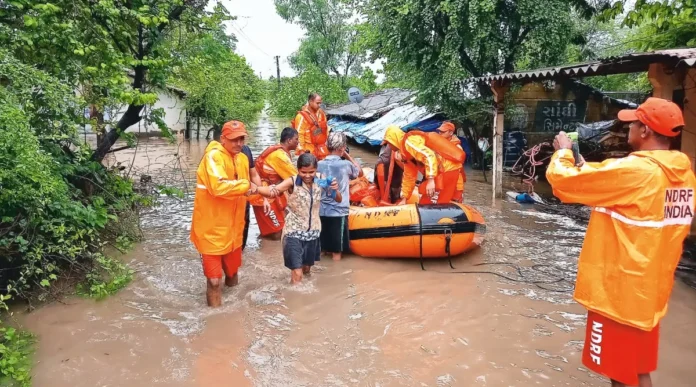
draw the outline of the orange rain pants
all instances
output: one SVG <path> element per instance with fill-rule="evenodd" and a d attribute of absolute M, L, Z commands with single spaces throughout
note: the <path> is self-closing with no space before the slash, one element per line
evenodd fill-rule
<path fill-rule="evenodd" d="M 207 279 L 217 279 L 222 278 L 223 270 L 226 277 L 231 277 L 236 274 L 242 262 L 242 248 L 238 248 L 224 255 L 212 255 L 202 254 L 202 261 L 204 274 Z"/>
<path fill-rule="evenodd" d="M 436 187 L 435 194 L 431 197 L 426 194 L 426 188 L 427 182 L 425 181 L 420 184 L 418 188 L 420 195 L 420 199 L 419 204 L 443 204 L 451 202 L 453 200 L 455 192 L 457 179 L 460 175 L 460 170 L 452 170 L 454 171 L 442 172 L 435 179 Z"/>
<path fill-rule="evenodd" d="M 650 331 L 646 331 L 619 323 L 600 314 L 589 311 L 586 327 L 586 334 L 582 357 L 582 363 L 589 369 L 597 373 L 629 386 L 637 386 L 639 382 L 638 374 L 649 374 L 657 369 L 658 361 L 659 333 L 659 324 Z"/>
<path fill-rule="evenodd" d="M 281 232 L 285 223 L 284 209 L 287 205 L 287 201 L 284 195 L 269 202 L 271 208 L 270 212 L 266 214 L 263 206 L 253 206 L 254 212 L 261 236 L 267 236 Z"/>

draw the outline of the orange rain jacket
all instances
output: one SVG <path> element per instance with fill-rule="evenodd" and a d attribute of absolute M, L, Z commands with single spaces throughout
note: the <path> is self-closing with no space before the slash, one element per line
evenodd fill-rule
<path fill-rule="evenodd" d="M 224 255 L 242 246 L 245 212 L 247 197 L 243 195 L 250 189 L 249 177 L 249 162 L 247 157 L 242 153 L 232 156 L 218 141 L 212 141 L 207 147 L 202 160 L 197 170 L 197 187 L 195 197 L 190 238 L 198 251 L 204 255 Z"/>
<path fill-rule="evenodd" d="M 298 172 L 296 166 L 292 162 L 291 155 L 278 144 L 268 148 L 255 160 L 255 167 L 264 185 L 277 184 L 290 177 L 297 176 Z M 255 206 L 262 206 L 264 198 L 259 195 L 252 195 L 249 199 L 251 204 Z M 285 208 L 287 202 L 285 194 L 278 198 L 281 202 L 281 208 Z M 276 199 L 266 199 L 271 202 Z"/>
<path fill-rule="evenodd" d="M 574 299 L 588 309 L 623 324 L 647 331 L 652 330 L 666 313 L 667 305 L 673 286 L 675 269 L 681 257 L 683 240 L 688 236 L 693 218 L 696 181 L 687 155 L 677 151 L 638 151 L 624 158 L 607 160 L 601 163 L 587 163 L 581 167 L 575 167 L 572 150 L 558 150 L 553 156 L 546 174 L 556 196 L 564 202 L 584 204 L 593 208 L 578 266 L 578 272 Z"/>
<path fill-rule="evenodd" d="M 425 178 L 436 178 L 439 174 L 461 169 L 462 165 L 458 163 L 452 162 L 442 157 L 435 151 L 426 145 L 427 141 L 425 133 L 415 133 L 411 132 L 407 135 L 402 129 L 395 125 L 390 125 L 386 129 L 384 141 L 393 145 L 399 149 L 402 154 L 402 159 L 414 159 L 418 164 L 411 162 L 404 162 L 404 171 L 402 183 L 401 197 L 409 200 L 414 190 L 419 170 Z"/>
<path fill-rule="evenodd" d="M 256 163 L 256 168 L 259 173 L 261 178 L 273 184 L 277 184 L 290 177 L 297 176 L 298 171 L 295 165 L 292 161 L 290 154 L 283 149 L 279 144 L 268 148 L 257 159 Z"/>
<path fill-rule="evenodd" d="M 426 140 L 423 136 L 417 135 L 411 135 L 404 141 L 405 134 L 398 126 L 393 126 L 396 130 L 392 129 L 395 133 L 397 129 L 401 133 L 400 140 L 397 146 L 402 154 L 406 154 L 423 165 L 421 168 L 416 164 L 411 162 L 404 163 L 404 171 L 402 183 L 401 197 L 408 199 L 413 194 L 419 170 L 419 168 L 425 178 L 435 178 L 440 171 L 440 161 L 435 153 L 425 145 Z M 390 141 L 387 137 L 385 141 Z M 387 131 L 391 130 L 388 126 Z"/>
<path fill-rule="evenodd" d="M 326 148 L 326 142 L 328 134 L 328 126 L 326 114 L 322 109 L 318 109 L 316 115 L 310 111 L 308 106 L 304 105 L 295 118 L 291 126 L 298 131 L 299 137 L 299 144 L 295 155 L 299 155 L 308 150 L 320 160 L 324 158 L 329 154 Z"/>

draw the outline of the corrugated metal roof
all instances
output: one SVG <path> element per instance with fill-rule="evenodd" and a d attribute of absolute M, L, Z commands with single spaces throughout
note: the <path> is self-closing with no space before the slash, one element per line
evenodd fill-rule
<path fill-rule="evenodd" d="M 411 127 L 418 126 L 418 122 L 425 121 L 430 125 L 434 124 L 428 120 L 435 116 L 425 108 L 412 104 L 405 104 L 394 108 L 379 119 L 368 123 L 364 122 L 355 122 L 342 120 L 338 118 L 334 118 L 328 122 L 332 130 L 339 131 L 344 131 L 349 137 L 353 137 L 358 143 L 362 143 L 367 142 L 372 145 L 378 145 L 382 142 L 387 125 L 397 125 L 403 128 L 408 126 Z"/>
<path fill-rule="evenodd" d="M 403 89 L 394 88 L 382 90 L 376 92 L 365 96 L 363 101 L 360 104 L 350 103 L 328 106 L 325 110 L 326 114 L 330 116 L 339 116 L 347 118 L 366 120 L 372 119 L 377 117 L 383 113 L 391 110 L 415 98 L 415 92 Z"/>
<path fill-rule="evenodd" d="M 662 62 L 674 67 L 681 66 L 695 67 L 696 63 L 696 48 L 683 48 L 640 53 L 635 53 L 622 56 L 611 57 L 585 63 L 552 67 L 520 72 L 491 75 L 475 78 L 471 78 L 461 82 L 460 87 L 471 82 L 538 80 L 566 77 L 578 77 L 626 73 L 647 71 L 648 67 L 651 63 Z"/>

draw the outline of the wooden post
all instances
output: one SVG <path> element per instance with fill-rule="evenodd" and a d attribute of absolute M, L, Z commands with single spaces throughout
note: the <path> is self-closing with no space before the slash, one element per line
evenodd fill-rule
<path fill-rule="evenodd" d="M 684 79 L 684 107 L 683 111 L 685 124 L 682 134 L 681 151 L 685 153 L 691 159 L 692 165 L 692 169 L 696 171 L 696 68 L 686 69 L 686 76 Z"/>
<path fill-rule="evenodd" d="M 493 174 L 492 185 L 493 199 L 500 198 L 503 196 L 502 176 L 503 170 L 503 144 L 504 122 L 504 97 L 510 85 L 502 81 L 492 81 L 491 86 L 494 97 L 495 114 L 493 124 Z"/>
<path fill-rule="evenodd" d="M 672 101 L 674 91 L 681 83 L 677 76 L 673 70 L 667 71 L 662 63 L 654 63 L 649 65 L 648 76 L 649 80 L 653 88 L 653 95 L 651 96 Z"/>

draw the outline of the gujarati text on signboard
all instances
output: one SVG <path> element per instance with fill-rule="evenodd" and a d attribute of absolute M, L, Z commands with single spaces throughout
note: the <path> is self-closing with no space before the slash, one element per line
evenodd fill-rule
<path fill-rule="evenodd" d="M 578 123 L 584 122 L 586 107 L 586 101 L 539 101 L 536 108 L 534 124 L 535 131 L 544 132 L 574 131 Z"/>

